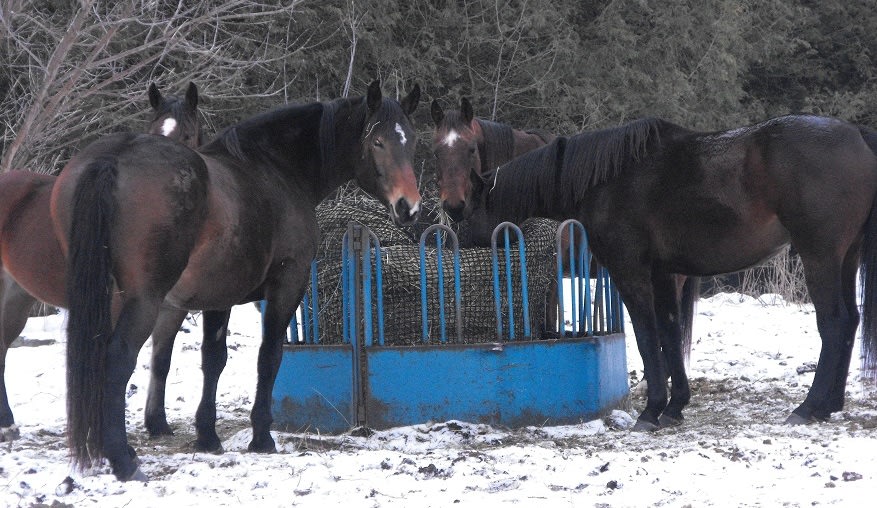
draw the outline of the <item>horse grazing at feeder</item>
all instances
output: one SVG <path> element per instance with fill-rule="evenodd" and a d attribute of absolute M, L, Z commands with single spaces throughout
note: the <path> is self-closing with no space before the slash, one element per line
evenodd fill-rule
<path fill-rule="evenodd" d="M 471 246 L 490 247 L 492 232 L 498 223 L 487 223 L 484 217 L 472 217 L 470 173 L 482 174 L 532 150 L 543 146 L 554 138 L 553 134 L 540 131 L 527 131 L 515 129 L 507 124 L 476 118 L 470 101 L 465 97 L 461 99 L 460 109 L 445 112 L 437 99 L 431 103 L 431 115 L 435 125 L 433 133 L 433 151 L 436 161 L 436 174 L 440 199 L 443 210 L 455 221 L 459 222 L 466 218 L 471 230 Z"/>
<path fill-rule="evenodd" d="M 18 438 L 18 431 L 8 400 L 5 382 L 5 360 L 9 345 L 21 334 L 35 301 L 42 301 L 58 307 L 66 307 L 66 263 L 52 225 L 49 205 L 52 187 L 57 177 L 23 170 L 17 170 L 0 175 L 0 261 L 2 265 L 0 276 L 0 441 Z M 163 135 L 193 148 L 200 144 L 201 128 L 197 110 L 198 93 L 195 85 L 191 83 L 184 98 L 163 96 L 154 83 L 149 87 L 149 99 L 154 113 L 147 132 Z M 179 327 L 179 322 L 165 343 L 158 343 L 153 353 L 153 380 L 150 385 L 150 395 L 159 385 L 163 388 L 168 370 L 174 337 Z M 147 420 L 162 420 L 168 429 L 164 414 L 163 389 L 160 398 L 152 398 L 152 410 L 147 403 Z"/>
<path fill-rule="evenodd" d="M 556 137 L 548 132 L 516 129 L 507 124 L 476 118 L 469 99 L 462 97 L 459 110 L 444 111 L 437 99 L 431 103 L 431 114 L 434 124 L 432 148 L 436 163 L 436 174 L 440 201 L 444 211 L 457 223 L 465 223 L 465 234 L 460 236 L 461 247 L 490 247 L 492 234 L 499 222 L 491 222 L 481 213 L 472 214 L 470 173 L 481 174 L 531 150 L 541 147 Z M 546 323 L 556 322 L 556 290 L 549 289 L 546 299 Z"/>
<path fill-rule="evenodd" d="M 491 217 L 515 220 L 531 216 L 579 219 L 588 230 L 590 247 L 611 273 L 632 321 L 648 387 L 646 406 L 633 429 L 650 430 L 679 423 L 691 395 L 680 346 L 681 332 L 674 274 L 704 276 L 736 271 L 753 266 L 791 243 L 800 255 L 823 346 L 809 394 L 786 420 L 789 425 L 824 420 L 842 408 L 855 334 L 860 317 L 856 299 L 856 272 L 861 268 L 863 295 L 863 368 L 873 376 L 877 373 L 877 308 L 877 159 L 873 133 L 840 120 L 814 116 L 785 116 L 730 131 L 707 133 L 695 132 L 659 119 L 642 119 L 616 128 L 557 138 L 552 143 L 503 165 L 484 179 L 473 177 L 478 203 Z M 668 373 L 672 383 L 668 401 Z"/>
<path fill-rule="evenodd" d="M 216 338 L 202 346 L 204 380 L 215 383 L 225 364 L 225 331 L 231 306 L 250 301 L 266 299 L 262 341 L 258 357 L 256 394 L 251 415 L 253 437 L 248 449 L 255 452 L 275 452 L 275 443 L 270 434 L 272 392 L 286 337 L 286 328 L 305 291 L 320 236 L 314 210 L 321 200 L 350 179 L 383 203 L 398 226 L 415 223 L 422 203 L 412 165 L 416 139 L 409 115 L 415 110 L 421 92 L 417 85 L 401 102 L 382 96 L 380 84 L 373 81 L 364 97 L 283 107 L 248 119 L 228 128 L 197 152 L 159 137 L 127 134 L 105 137 L 84 148 L 62 171 L 52 193 L 52 216 L 68 260 L 68 434 L 73 463 L 82 468 L 106 457 L 119 480 L 144 479 L 127 439 L 125 425 L 125 390 L 139 350 L 153 328 L 162 305 L 204 310 L 204 333 Z M 199 440 L 220 442 L 215 432 L 215 404 L 209 415 L 203 399 L 195 420 Z"/>
<path fill-rule="evenodd" d="M 508 125 L 475 118 L 471 102 L 462 97 L 459 111 L 444 111 L 437 100 L 432 101 L 431 112 L 435 127 L 433 134 L 433 151 L 436 161 L 436 172 L 442 208 L 457 222 L 465 220 L 468 225 L 470 244 L 479 247 L 490 247 L 492 233 L 501 220 L 488 217 L 482 208 L 473 207 L 473 176 L 482 175 L 530 151 L 544 146 L 555 139 L 555 135 L 539 131 L 525 131 L 514 129 Z M 683 348 L 686 358 L 690 350 L 694 306 L 699 294 L 699 280 L 678 277 L 677 288 L 683 331 Z M 557 293 L 553 283 L 546 298 L 546 324 L 557 322 Z M 561 247 L 558 252 L 565 275 L 569 276 L 569 230 L 564 229 L 561 233 Z M 592 258 L 588 269 L 591 276 L 597 275 L 597 265 Z M 545 335 L 554 335 L 550 330 L 542 330 Z"/>

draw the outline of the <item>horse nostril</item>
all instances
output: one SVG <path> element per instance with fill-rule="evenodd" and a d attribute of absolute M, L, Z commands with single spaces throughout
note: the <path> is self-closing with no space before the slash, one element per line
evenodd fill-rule
<path fill-rule="evenodd" d="M 394 209 L 397 216 L 401 221 L 408 222 L 412 222 L 418 218 L 420 207 L 419 201 L 414 207 L 410 207 L 408 200 L 400 197 L 394 205 Z"/>
<path fill-rule="evenodd" d="M 449 216 L 456 222 L 462 221 L 464 217 L 463 216 L 463 212 L 465 208 L 465 201 L 461 200 L 459 203 L 452 205 L 445 201 L 442 203 L 442 207 Z"/>

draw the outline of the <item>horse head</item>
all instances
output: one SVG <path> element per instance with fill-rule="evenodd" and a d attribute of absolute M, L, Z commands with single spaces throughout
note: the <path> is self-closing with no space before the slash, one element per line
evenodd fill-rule
<path fill-rule="evenodd" d="M 357 183 L 364 190 L 379 199 L 390 210 L 390 214 L 396 224 L 402 226 L 411 224 L 417 220 L 421 206 L 421 198 L 413 168 L 413 162 L 416 145 L 416 132 L 409 117 L 415 110 L 420 98 L 420 88 L 417 84 L 401 102 L 383 97 L 379 81 L 373 81 L 369 87 L 366 98 L 367 116 L 364 130 L 361 139 L 362 154 L 355 171 Z"/>
<path fill-rule="evenodd" d="M 450 111 L 445 114 L 437 100 L 432 101 L 431 112 L 435 125 L 433 136 L 433 151 L 436 161 L 436 172 L 439 190 L 439 197 L 443 208 L 453 220 L 459 221 L 469 217 L 472 212 L 472 191 L 470 173 L 481 174 L 481 156 L 478 146 L 484 141 L 479 123 L 475 120 L 472 106 L 466 98 L 461 98 L 460 111 Z"/>
<path fill-rule="evenodd" d="M 198 101 L 198 93 L 196 85 L 190 82 L 184 99 L 174 96 L 164 97 L 153 82 L 149 88 L 149 100 L 154 112 L 154 116 L 147 133 L 165 136 L 194 149 L 202 144 L 202 130 L 197 109 Z"/>

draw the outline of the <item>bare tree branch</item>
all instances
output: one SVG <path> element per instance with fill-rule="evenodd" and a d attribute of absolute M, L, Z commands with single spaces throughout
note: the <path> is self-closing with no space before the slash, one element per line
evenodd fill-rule
<path fill-rule="evenodd" d="M 107 3 L 82 0 L 68 14 L 61 9 L 42 10 L 40 5 L 20 0 L 5 0 L 0 7 L 0 49 L 10 58 L 0 70 L 0 85 L 8 89 L 0 97 L 0 146 L 3 150 L 0 172 L 24 166 L 37 171 L 54 172 L 60 169 L 59 164 L 84 143 L 104 133 L 131 128 L 146 112 L 144 92 L 151 81 L 181 89 L 190 81 L 197 81 L 203 92 L 216 89 L 218 95 L 233 100 L 222 114 L 235 115 L 242 101 L 279 96 L 288 99 L 289 77 L 279 72 L 302 47 L 315 42 L 308 30 L 296 31 L 292 16 L 303 0 L 280 3 L 251 0 L 223 0 L 219 2 L 157 2 L 150 0 L 125 0 Z"/>

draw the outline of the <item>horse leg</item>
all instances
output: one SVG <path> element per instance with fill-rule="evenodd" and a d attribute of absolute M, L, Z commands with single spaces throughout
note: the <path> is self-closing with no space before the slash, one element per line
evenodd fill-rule
<path fill-rule="evenodd" d="M 30 310 L 36 300 L 30 295 L 7 273 L 4 269 L 0 279 L 0 332 L 2 336 L 0 340 L 0 442 L 16 440 L 20 435 L 8 400 L 5 382 L 5 361 L 8 349 L 14 340 L 19 336 L 27 321 Z"/>
<path fill-rule="evenodd" d="M 557 337 L 562 336 L 563 324 L 557 324 L 558 316 L 558 307 L 557 282 L 556 278 L 552 277 L 548 284 L 545 297 L 545 321 L 543 325 L 543 331 L 542 335 L 544 338 L 551 337 Z"/>
<path fill-rule="evenodd" d="M 830 418 L 830 414 L 843 409 L 845 394 L 856 330 L 860 317 L 856 297 L 856 280 L 859 263 L 859 245 L 855 245 L 850 248 L 842 266 L 841 278 L 843 300 L 850 322 L 851 330 L 847 330 L 842 343 L 841 355 L 833 384 L 829 392 L 825 414 L 814 414 L 814 418 L 818 420 L 826 420 Z"/>
<path fill-rule="evenodd" d="M 165 435 L 173 435 L 173 431 L 168 423 L 165 408 L 165 394 L 167 377 L 169 373 L 174 341 L 182 323 L 188 312 L 167 306 L 162 306 L 151 334 L 153 342 L 150 375 L 150 381 L 145 410 L 145 426 L 150 436 L 155 437 Z"/>
<path fill-rule="evenodd" d="M 202 363 L 203 380 L 202 397 L 196 412 L 196 440 L 194 445 L 197 452 L 222 453 L 223 449 L 215 428 L 216 416 L 216 397 L 218 381 L 227 361 L 227 335 L 228 325 L 231 309 L 220 311 L 206 311 L 202 314 L 203 318 Z"/>
<path fill-rule="evenodd" d="M 644 376 L 647 386 L 647 400 L 646 405 L 633 428 L 634 431 L 654 431 L 660 427 L 659 417 L 665 410 L 668 400 L 668 389 L 666 369 L 661 351 L 657 326 L 656 311 L 654 307 L 654 288 L 645 269 L 638 270 L 628 265 L 621 264 L 617 267 L 609 268 L 615 281 L 616 285 L 628 311 L 633 326 L 639 352 L 643 360 Z"/>
<path fill-rule="evenodd" d="M 263 321 L 263 337 L 259 352 L 257 365 L 258 377 L 255 400 L 251 413 L 251 422 L 253 430 L 253 437 L 248 447 L 250 452 L 272 453 L 276 451 L 275 443 L 270 434 L 270 427 L 273 421 L 271 409 L 273 387 L 282 357 L 282 348 L 287 338 L 286 331 L 293 314 L 300 303 L 307 285 L 309 270 L 309 263 L 286 288 L 296 288 L 294 294 L 280 293 L 266 294 L 266 305 Z"/>
<path fill-rule="evenodd" d="M 688 380 L 685 370 L 685 357 L 683 347 L 683 328 L 681 320 L 682 312 L 680 306 L 679 290 L 676 278 L 668 274 L 653 274 L 655 316 L 662 353 L 671 380 L 670 391 L 670 400 L 659 419 L 661 426 L 680 425 L 683 419 L 682 410 L 690 402 L 690 389 Z"/>
<path fill-rule="evenodd" d="M 789 424 L 806 423 L 815 420 L 826 420 L 835 409 L 838 383 L 842 377 L 845 384 L 849 366 L 849 361 L 859 317 L 857 311 L 851 312 L 851 307 L 845 300 L 841 263 L 835 259 L 821 259 L 817 256 L 809 256 L 799 251 L 804 267 L 807 286 L 816 312 L 817 326 L 822 342 L 821 350 L 812 385 L 803 403 L 794 410 L 787 420 Z"/>
<path fill-rule="evenodd" d="M 127 440 L 125 417 L 125 397 L 127 385 L 134 370 L 138 353 L 148 337 L 156 318 L 160 302 L 150 302 L 140 298 L 131 298 L 124 303 L 112 336 L 107 348 L 106 363 L 106 376 L 104 382 L 103 427 L 103 455 L 110 463 L 114 475 L 121 481 L 146 481 L 146 476 L 139 470 L 136 453 Z"/>

